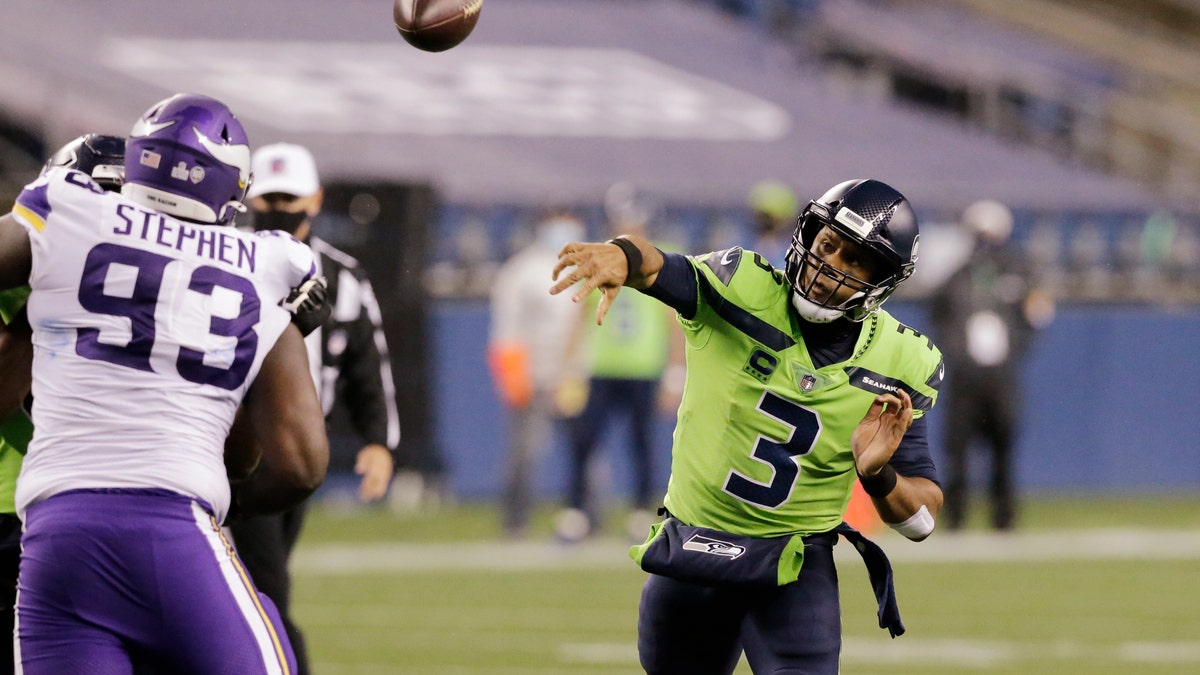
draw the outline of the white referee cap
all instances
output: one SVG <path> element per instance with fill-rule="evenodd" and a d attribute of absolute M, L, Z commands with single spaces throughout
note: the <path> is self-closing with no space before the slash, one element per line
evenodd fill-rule
<path fill-rule="evenodd" d="M 302 197 L 310 196 L 319 192 L 320 184 L 314 157 L 308 149 L 299 145 L 287 143 L 278 143 L 263 146 L 253 153 L 251 163 L 253 179 L 247 193 L 247 199 L 271 193 L 282 193 Z"/>

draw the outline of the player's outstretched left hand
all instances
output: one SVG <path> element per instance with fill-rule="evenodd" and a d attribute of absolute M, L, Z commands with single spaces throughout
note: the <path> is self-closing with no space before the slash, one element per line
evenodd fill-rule
<path fill-rule="evenodd" d="M 627 258 L 621 248 L 608 243 L 568 243 L 559 253 L 559 257 L 552 274 L 555 283 L 550 289 L 550 294 L 558 294 L 578 283 L 579 287 L 572 297 L 573 302 L 579 302 L 593 290 L 600 289 L 603 295 L 597 307 L 596 323 L 601 325 L 608 310 L 620 291 L 629 274 Z M 560 277 L 567 267 L 575 267 L 572 271 Z"/>
<path fill-rule="evenodd" d="M 887 464 L 913 420 L 912 400 L 908 394 L 900 388 L 893 393 L 878 394 L 867 413 L 852 434 L 851 445 L 858 473 L 867 476 L 874 475 Z"/>

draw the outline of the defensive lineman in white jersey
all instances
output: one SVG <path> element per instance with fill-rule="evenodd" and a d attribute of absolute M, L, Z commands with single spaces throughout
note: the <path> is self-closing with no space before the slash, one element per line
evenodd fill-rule
<path fill-rule="evenodd" d="M 25 523 L 17 630 L 18 663 L 24 673 L 125 672 L 144 662 L 164 672 L 290 673 L 293 667 L 290 649 L 269 603 L 256 592 L 219 528 L 231 507 L 224 454 L 239 405 L 246 402 L 245 436 L 263 449 L 262 470 L 239 488 L 235 502 L 280 507 L 307 496 L 322 480 L 329 455 L 321 411 L 308 372 L 302 338 L 279 302 L 316 272 L 311 251 L 294 239 L 274 233 L 247 234 L 228 227 L 249 182 L 249 147 L 240 124 L 224 104 L 204 96 L 178 95 L 153 106 L 134 127 L 127 145 L 124 195 L 104 191 L 83 172 L 54 168 L 24 189 L 10 214 L 0 219 L 0 290 L 28 282 L 33 290 L 27 303 L 34 344 L 33 385 L 35 434 L 18 482 L 17 508 Z"/>
<path fill-rule="evenodd" d="M 54 168 L 20 195 L 14 214 L 33 229 L 34 272 L 28 310 L 37 346 L 34 421 L 39 432 L 33 440 L 18 485 L 18 514 L 31 504 L 63 491 L 82 488 L 165 488 L 206 502 L 222 522 L 229 506 L 229 484 L 222 459 L 224 443 L 240 400 L 273 344 L 292 316 L 277 303 L 315 271 L 311 251 L 292 237 L 252 235 L 237 230 L 187 223 L 146 208 L 121 195 L 100 190 L 83 173 Z"/>

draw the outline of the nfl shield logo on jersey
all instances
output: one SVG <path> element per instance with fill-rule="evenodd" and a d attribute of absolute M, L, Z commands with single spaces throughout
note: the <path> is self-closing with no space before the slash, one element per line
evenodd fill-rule
<path fill-rule="evenodd" d="M 816 377 L 810 373 L 804 374 L 799 383 L 800 389 L 804 392 L 810 392 L 814 389 L 816 382 Z"/>

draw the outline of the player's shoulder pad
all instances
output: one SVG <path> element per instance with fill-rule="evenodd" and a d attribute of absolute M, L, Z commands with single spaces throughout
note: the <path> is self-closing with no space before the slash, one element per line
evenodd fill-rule
<path fill-rule="evenodd" d="M 771 306 L 777 302 L 779 293 L 786 290 L 786 282 L 784 276 L 759 254 L 739 247 L 735 247 L 701 255 L 694 258 L 702 282 L 719 295 L 746 309 L 756 309 Z"/>
<path fill-rule="evenodd" d="M 100 186 L 88 173 L 74 168 L 63 166 L 55 166 L 44 170 L 35 181 L 29 184 L 26 188 L 41 184 L 47 185 L 57 193 L 61 190 L 68 194 L 77 194 L 90 193 L 100 195 L 110 192 Z"/>
<path fill-rule="evenodd" d="M 730 284 L 734 275 L 740 266 L 743 258 L 744 250 L 740 247 L 732 247 L 732 248 L 716 251 L 696 256 L 695 260 L 707 268 L 709 274 L 726 286 Z"/>
<path fill-rule="evenodd" d="M 942 353 L 929 336 L 916 329 L 901 322 L 886 311 L 880 311 L 880 331 L 895 334 L 899 353 L 903 354 L 905 361 L 912 371 L 913 375 L 929 389 L 935 392 L 939 390 L 945 375 L 945 367 Z"/>
<path fill-rule="evenodd" d="M 265 245 L 278 251 L 277 257 L 281 259 L 279 269 L 283 270 L 285 280 L 290 287 L 297 286 L 313 276 L 317 269 L 315 255 L 311 248 L 288 233 L 278 230 L 255 231 L 252 235 L 260 240 Z"/>
<path fill-rule="evenodd" d="M 49 176 L 42 174 L 37 179 L 26 185 L 16 198 L 12 209 L 12 213 L 16 220 L 25 227 L 40 231 L 45 227 L 45 219 L 49 217 L 51 209 L 48 191 Z"/>
<path fill-rule="evenodd" d="M 82 206 L 89 199 L 94 199 L 98 196 L 103 197 L 109 194 L 88 175 L 80 171 L 64 167 L 53 167 L 41 173 L 35 180 L 25 186 L 16 198 L 12 211 L 15 218 L 26 227 L 38 232 L 44 229 L 46 221 L 56 209 L 60 212 L 77 208 L 88 208 Z"/>

